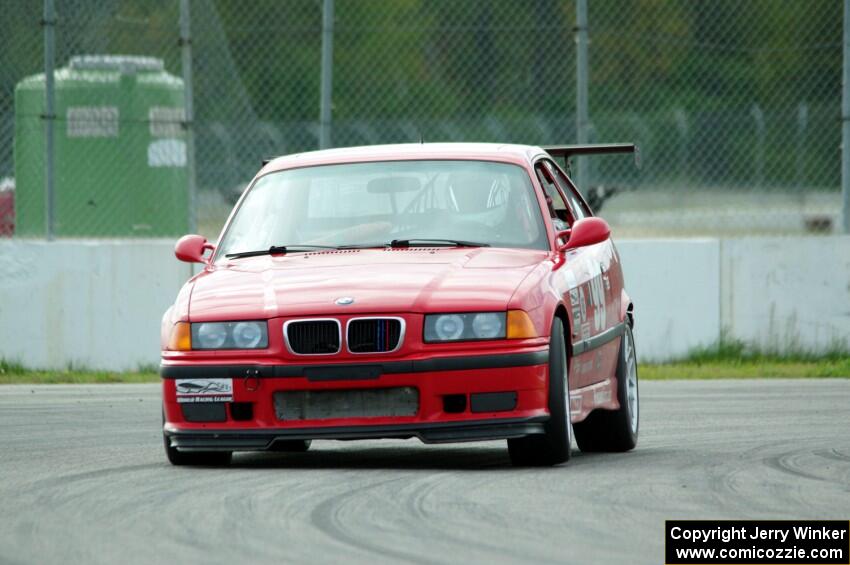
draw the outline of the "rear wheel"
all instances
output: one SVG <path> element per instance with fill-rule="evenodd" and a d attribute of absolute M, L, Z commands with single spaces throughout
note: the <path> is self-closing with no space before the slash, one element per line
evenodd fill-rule
<path fill-rule="evenodd" d="M 621 452 L 631 450 L 636 446 L 639 426 L 639 403 L 637 365 L 632 329 L 627 325 L 622 336 L 618 364 L 616 372 L 617 384 L 617 396 L 620 408 L 614 411 L 601 409 L 591 412 L 584 421 L 574 426 L 576 440 L 580 449 L 585 452 Z"/>
<path fill-rule="evenodd" d="M 217 451 L 181 452 L 171 445 L 170 439 L 163 432 L 163 437 L 164 447 L 167 458 L 172 465 L 179 466 L 226 466 L 231 462 L 232 456 L 232 452 L 228 451 Z M 163 424 L 164 422 L 164 412 L 163 414 Z"/>
<path fill-rule="evenodd" d="M 568 372 L 563 323 L 558 317 L 553 322 L 550 335 L 549 362 L 549 405 L 550 419 L 543 425 L 546 433 L 508 440 L 508 449 L 512 463 L 517 466 L 550 466 L 568 461 L 571 454 L 572 425 L 570 421 Z"/>

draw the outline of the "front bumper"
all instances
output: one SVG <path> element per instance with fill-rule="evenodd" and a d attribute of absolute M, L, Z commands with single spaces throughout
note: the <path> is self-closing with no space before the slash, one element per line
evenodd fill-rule
<path fill-rule="evenodd" d="M 162 368 L 165 423 L 164 432 L 173 446 L 181 450 L 270 450 L 279 441 L 302 439 L 330 439 L 417 438 L 427 443 L 489 440 L 520 437 L 543 432 L 543 424 L 548 418 L 548 348 L 517 353 L 378 362 L 292 365 L 260 365 L 164 364 Z M 418 410 L 411 416 L 335 417 L 319 419 L 283 420 L 275 410 L 274 399 L 276 392 L 381 389 L 410 386 L 418 391 Z M 177 379 L 211 379 L 232 379 L 232 403 L 251 406 L 250 418 L 235 418 L 236 411 L 228 407 L 224 421 L 208 422 L 188 421 L 177 398 L 175 383 Z M 474 401 L 494 393 L 506 393 L 516 400 L 508 406 L 489 407 Z M 446 397 L 466 397 L 464 410 L 448 409 Z"/>

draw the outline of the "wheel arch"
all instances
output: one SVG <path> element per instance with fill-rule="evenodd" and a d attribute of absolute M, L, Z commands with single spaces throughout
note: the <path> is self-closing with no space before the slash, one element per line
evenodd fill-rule
<path fill-rule="evenodd" d="M 560 318 L 564 327 L 564 335 L 565 349 L 568 361 L 572 358 L 572 341 L 571 337 L 572 335 L 570 319 L 566 307 L 562 304 L 558 304 L 554 313 L 554 318 Z"/>
<path fill-rule="evenodd" d="M 621 314 L 620 319 L 628 324 L 630 328 L 634 329 L 634 325 L 635 321 L 634 316 L 634 305 L 628 294 L 622 289 L 621 298 Z"/>

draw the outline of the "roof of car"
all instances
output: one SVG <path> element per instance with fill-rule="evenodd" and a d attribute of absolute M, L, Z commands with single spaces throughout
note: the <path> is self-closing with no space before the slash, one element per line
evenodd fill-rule
<path fill-rule="evenodd" d="M 380 145 L 339 148 L 300 153 L 278 157 L 270 161 L 263 169 L 263 173 L 272 171 L 318 165 L 395 160 L 446 159 L 488 160 L 526 164 L 544 151 L 540 147 L 525 145 L 488 143 L 410 143 L 406 144 Z"/>

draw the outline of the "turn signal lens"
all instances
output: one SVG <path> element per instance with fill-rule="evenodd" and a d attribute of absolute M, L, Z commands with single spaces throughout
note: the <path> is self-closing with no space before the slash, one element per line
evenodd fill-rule
<path fill-rule="evenodd" d="M 187 351 L 191 350 L 191 335 L 190 324 L 186 322 L 177 322 L 172 328 L 168 346 L 168 350 L 179 351 Z"/>
<path fill-rule="evenodd" d="M 507 339 L 517 339 L 538 337 L 533 323 L 529 316 L 525 311 L 519 310 L 512 310 L 507 312 Z"/>

